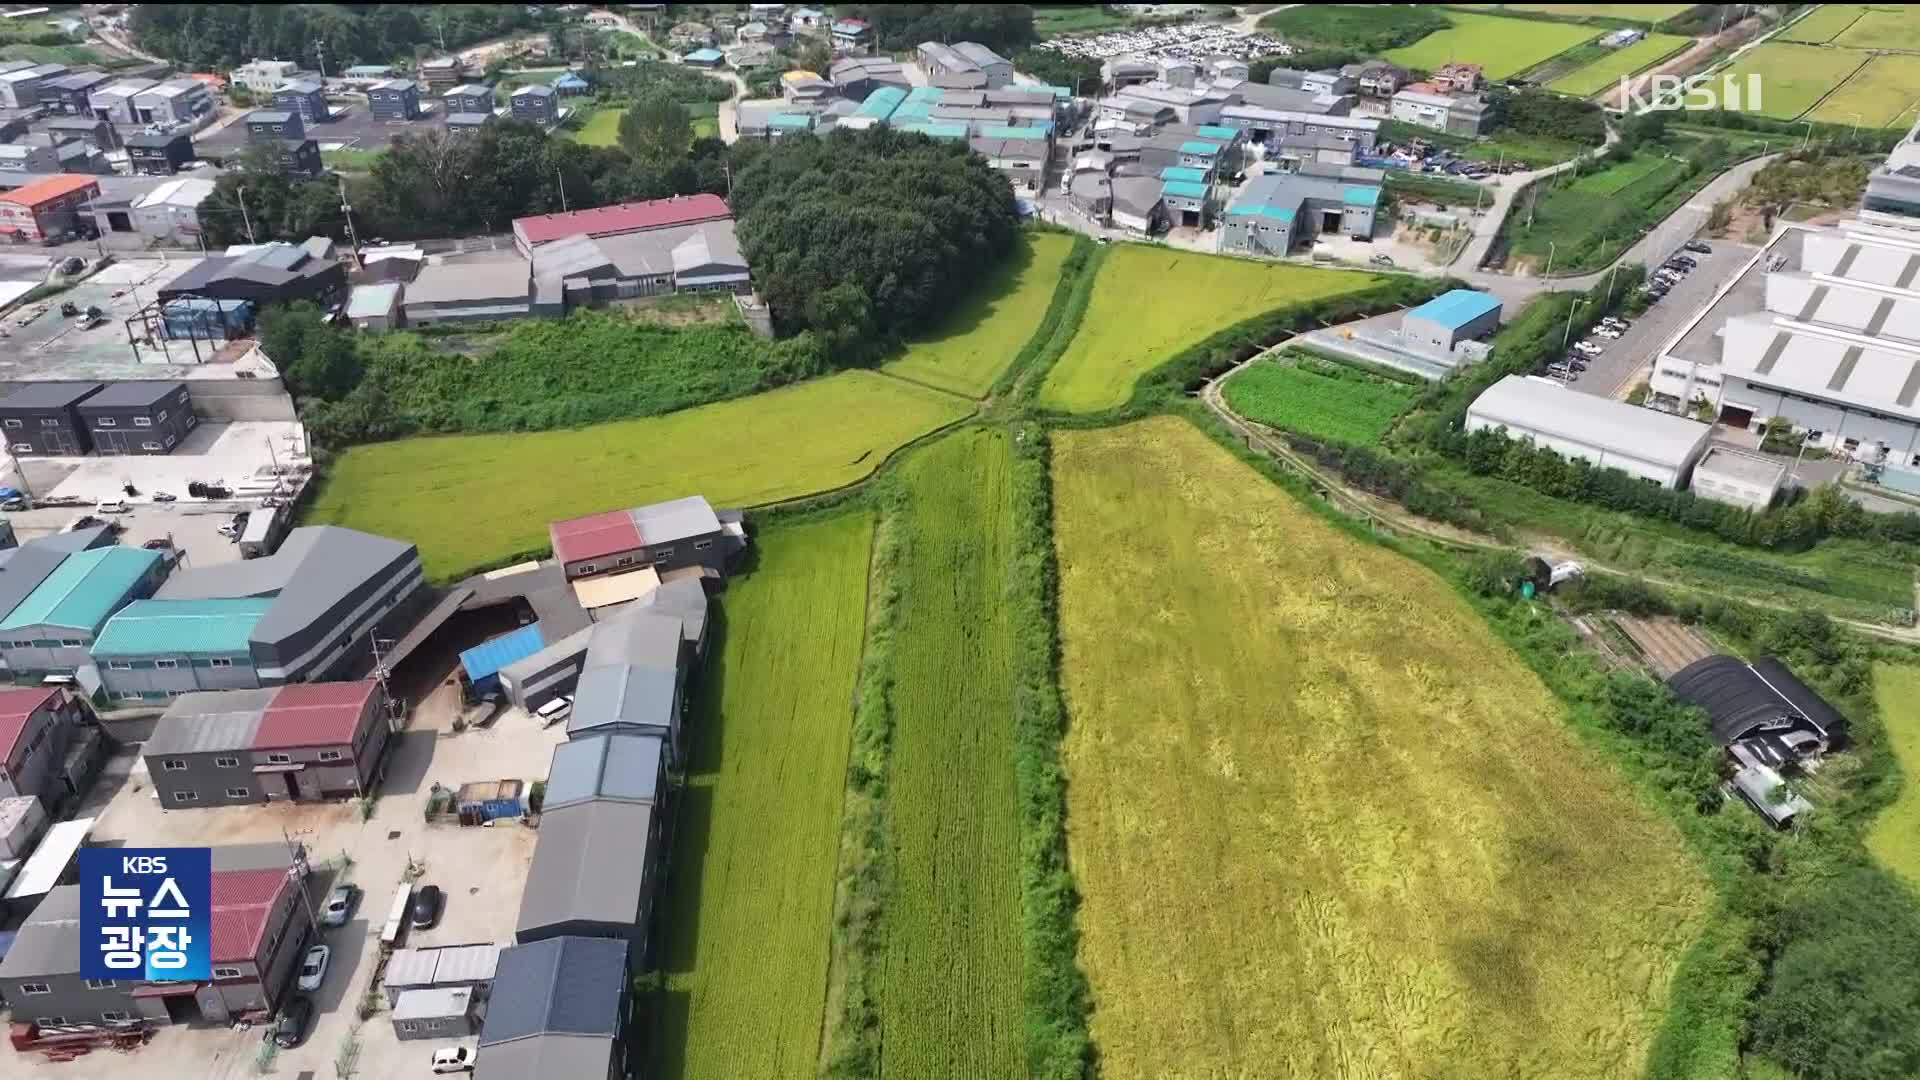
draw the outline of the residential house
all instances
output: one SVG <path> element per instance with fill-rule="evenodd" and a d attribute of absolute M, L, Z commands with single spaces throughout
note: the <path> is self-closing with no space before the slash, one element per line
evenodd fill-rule
<path fill-rule="evenodd" d="M 47 807 L 59 807 L 69 798 L 82 794 L 64 772 L 64 762 L 68 748 L 90 722 L 84 706 L 61 687 L 0 688 L 0 798 L 34 797 Z"/>
<path fill-rule="evenodd" d="M 465 74 L 464 68 L 459 60 L 453 57 L 445 57 L 425 61 L 420 66 L 421 75 L 430 90 L 443 91 L 461 84 Z"/>
<path fill-rule="evenodd" d="M 114 124 L 132 125 L 142 123 L 134 110 L 134 100 L 141 93 L 159 84 L 153 79 L 127 79 L 95 90 L 89 94 L 89 107 L 95 116 Z"/>
<path fill-rule="evenodd" d="M 840 93 L 851 99 L 866 100 L 877 90 L 884 88 L 897 89 L 904 96 L 913 86 L 899 63 L 883 57 L 849 56 L 836 61 L 829 70 L 829 77 Z"/>
<path fill-rule="evenodd" d="M 552 1080 L 559 1077 L 582 1080 L 617 1080 L 626 1075 L 622 1033 L 628 1021 L 630 972 L 627 943 L 604 938 L 557 937 L 502 950 L 480 1039 L 473 1080 Z"/>
<path fill-rule="evenodd" d="M 86 429 L 77 412 L 78 403 L 103 388 L 99 383 L 46 382 L 25 384 L 0 401 L 0 431 L 4 431 L 11 456 L 77 456 L 86 454 L 91 448 Z M 7 204 L 0 201 L 0 215 L 4 214 Z"/>
<path fill-rule="evenodd" d="M 196 154 L 190 134 L 185 132 L 164 135 L 154 133 L 140 132 L 127 137 L 125 142 L 131 167 L 135 174 L 171 176 L 187 163 L 196 159 Z"/>
<path fill-rule="evenodd" d="M 133 603 L 107 623 L 92 651 L 106 694 L 119 701 L 136 692 L 145 701 L 165 701 L 176 691 L 264 687 L 350 677 L 371 667 L 370 639 L 376 632 L 395 637 L 415 620 L 427 588 L 415 545 L 336 526 L 303 526 L 290 531 L 273 555 L 176 571 L 152 600 Z"/>
<path fill-rule="evenodd" d="M 157 551 L 114 545 L 71 554 L 0 622 L 0 654 L 15 677 L 31 673 L 70 675 L 92 662 L 88 651 L 110 617 L 130 603 L 153 594 L 171 568 L 171 562 Z"/>
<path fill-rule="evenodd" d="M 1480 65 L 1468 63 L 1447 63 L 1432 73 L 1429 80 L 1445 93 L 1471 93 L 1481 88 L 1483 81 L 1483 70 Z"/>
<path fill-rule="evenodd" d="M 795 33 L 812 33 L 829 27 L 830 20 L 827 14 L 821 9 L 809 7 L 799 7 L 789 14 L 787 20 L 789 29 Z"/>
<path fill-rule="evenodd" d="M 297 112 L 285 110 L 256 110 L 247 115 L 245 122 L 249 143 L 272 143 L 305 139 L 305 119 Z"/>
<path fill-rule="evenodd" d="M 736 238 L 732 220 L 721 220 L 596 238 L 578 235 L 534 248 L 532 262 L 534 296 L 531 314 L 560 315 L 575 307 L 597 305 L 613 300 L 677 292 L 722 291 L 746 294 L 751 289 L 749 269 Z"/>
<path fill-rule="evenodd" d="M 168 380 L 145 380 L 112 383 L 81 401 L 76 410 L 97 454 L 169 454 L 197 424 L 186 383 Z M 212 182 L 203 180 L 181 180 L 175 185 L 198 184 L 211 191 Z M 149 213 L 161 210 L 165 200 L 179 192 L 162 195 L 162 201 L 146 207 Z"/>
<path fill-rule="evenodd" d="M 985 89 L 989 84 L 989 75 L 970 59 L 952 46 L 943 43 L 928 41 L 918 46 L 916 52 L 920 67 L 931 86 L 942 89 Z"/>
<path fill-rule="evenodd" d="M 418 87 L 413 81 L 401 79 L 388 79 L 371 83 L 366 90 L 369 100 L 369 111 L 374 118 L 388 121 L 413 120 L 420 116 Z"/>
<path fill-rule="evenodd" d="M 1355 80 L 1355 88 L 1360 96 L 1384 102 L 1410 82 L 1410 74 L 1406 68 L 1381 60 L 1372 60 L 1357 64 L 1349 64 L 1341 72 Z"/>
<path fill-rule="evenodd" d="M 497 118 L 493 111 L 473 113 L 453 113 L 446 116 L 446 124 L 449 134 L 474 133 L 482 130 L 496 122 Z"/>
<path fill-rule="evenodd" d="M 451 88 L 441 95 L 442 111 L 449 116 L 460 114 L 492 114 L 495 109 L 495 96 L 491 87 L 477 83 L 465 83 Z"/>
<path fill-rule="evenodd" d="M 576 97 L 592 93 L 592 84 L 584 72 L 570 70 L 555 77 L 550 84 L 554 91 L 562 97 Z"/>
<path fill-rule="evenodd" d="M 302 79 L 292 81 L 276 89 L 272 95 L 275 110 L 298 114 L 305 124 L 310 125 L 327 122 L 331 117 L 330 107 L 325 96 L 323 83 L 317 80 Z"/>
<path fill-rule="evenodd" d="M 870 54 L 873 49 L 874 38 L 871 26 L 864 19 L 843 16 L 833 20 L 829 29 L 835 54 L 860 56 Z"/>
<path fill-rule="evenodd" d="M 255 94 L 272 94 L 275 90 L 303 74 L 296 61 L 256 59 L 234 69 L 231 76 L 232 82 Z"/>
<path fill-rule="evenodd" d="M 549 85 L 529 85 L 517 88 L 508 96 L 512 118 L 544 127 L 557 123 L 559 118 L 559 101 L 557 92 Z"/>
<path fill-rule="evenodd" d="M 673 26 L 668 35 L 668 42 L 671 47 L 677 50 L 703 49 L 716 44 L 716 38 L 712 28 L 702 22 L 684 21 Z"/>
<path fill-rule="evenodd" d="M 702 47 L 689 52 L 682 59 L 688 66 L 706 69 L 717 69 L 726 62 L 726 55 L 717 49 L 709 47 Z"/>
<path fill-rule="evenodd" d="M 790 105 L 799 104 L 815 104 L 824 102 L 833 94 L 834 86 L 815 72 L 795 70 L 783 73 L 781 77 L 782 98 Z"/>
<path fill-rule="evenodd" d="M 173 809 L 356 797 L 371 791 L 375 774 L 391 734 L 385 699 L 376 680 L 330 683 L 290 684 L 272 688 L 190 692 L 175 698 L 141 749 L 161 809 Z"/>

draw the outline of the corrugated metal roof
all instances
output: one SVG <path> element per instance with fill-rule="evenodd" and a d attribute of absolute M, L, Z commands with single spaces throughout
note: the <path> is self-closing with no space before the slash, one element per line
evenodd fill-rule
<path fill-rule="evenodd" d="M 436 987 L 408 990 L 399 995 L 391 1010 L 391 1020 L 400 1021 L 464 1016 L 471 1011 L 473 1004 L 474 988 L 467 986 L 455 987 Z"/>
<path fill-rule="evenodd" d="M 606 512 L 553 522 L 549 524 L 550 543 L 557 559 L 568 563 L 598 558 L 639 548 L 645 545 L 631 510 Z"/>
<path fill-rule="evenodd" d="M 1169 166 L 1161 169 L 1160 178 L 1164 181 L 1174 181 L 1198 183 L 1205 183 L 1207 174 L 1204 170 L 1192 167 L 1174 166 Z"/>
<path fill-rule="evenodd" d="M 1379 188 L 1375 187 L 1351 186 L 1344 189 L 1342 196 L 1343 204 L 1357 206 L 1377 206 L 1381 193 Z"/>
<path fill-rule="evenodd" d="M 0 763 L 10 758 L 14 748 L 31 716 L 63 693 L 58 687 L 0 688 Z"/>
<path fill-rule="evenodd" d="M 434 983 L 439 949 L 398 949 L 391 954 L 384 969 L 384 986 L 391 987 L 429 986 Z"/>
<path fill-rule="evenodd" d="M 625 995 L 627 943 L 610 939 L 567 936 L 506 948 L 501 952 L 488 1013 L 478 1045 L 483 1047 L 542 1034 L 567 1034 L 616 1038 L 620 1034 L 621 1005 Z"/>
<path fill-rule="evenodd" d="M 1164 184 L 1163 190 L 1165 194 L 1180 197 L 1203 199 L 1208 197 L 1209 190 L 1206 184 L 1181 181 L 1169 181 Z"/>
<path fill-rule="evenodd" d="M 673 720 L 677 674 L 672 670 L 654 670 L 623 664 L 594 666 L 590 644 L 586 668 L 577 682 L 574 707 L 568 718 L 567 727 L 569 737 L 613 727 L 628 725 L 668 730 Z M 676 629 L 674 639 L 677 648 L 679 635 Z"/>
<path fill-rule="evenodd" d="M 1202 125 L 1197 128 L 1197 132 L 1201 135 L 1225 140 L 1229 142 L 1238 137 L 1239 133 L 1237 129 L 1229 127 L 1214 125 Z"/>
<path fill-rule="evenodd" d="M 495 977 L 498 962 L 503 946 L 496 944 L 472 944 L 446 947 L 436 950 L 437 960 L 433 975 L 434 982 L 449 983 L 487 981 Z"/>
<path fill-rule="evenodd" d="M 346 311 L 348 319 L 383 317 L 390 314 L 399 300 L 402 287 L 401 282 L 387 282 L 378 284 L 358 285 L 352 290 Z"/>
<path fill-rule="evenodd" d="M 61 408 L 72 405 L 99 391 L 103 384 L 95 382 L 46 382 L 26 384 L 0 400 L 0 409 Z"/>
<path fill-rule="evenodd" d="M 642 803 L 595 800 L 543 812 L 534 857 L 528 869 L 516 926 L 519 935 L 582 921 L 626 926 L 639 919 L 651 888 L 653 806 Z M 506 959 L 503 955 L 500 976 L 505 976 Z"/>
<path fill-rule="evenodd" d="M 786 130 L 805 130 L 813 128 L 814 119 L 811 114 L 784 112 L 777 112 L 768 117 L 767 123 L 770 128 Z"/>
<path fill-rule="evenodd" d="M 1500 301 L 1490 294 L 1466 289 L 1454 289 L 1430 300 L 1409 312 L 1410 316 L 1434 322 L 1452 329 L 1456 329 L 1502 306 Z"/>
<path fill-rule="evenodd" d="M 1687 464 L 1711 432 L 1707 424 L 1641 407 L 1572 391 L 1550 380 L 1508 375 L 1482 393 L 1469 408 L 1468 417 L 1493 426 L 1506 426 L 1518 431 L 1542 431 L 1581 445 L 1675 469 Z"/>
<path fill-rule="evenodd" d="M 603 735 L 569 740 L 555 748 L 550 766 L 543 805 L 546 811 L 596 799 L 655 803 L 665 743 L 654 735 Z"/>
<path fill-rule="evenodd" d="M 732 217 L 724 199 L 712 194 L 697 194 L 642 202 L 632 202 L 591 209 L 519 218 L 514 221 L 515 232 L 524 236 L 528 243 L 537 244 L 574 235 L 598 235 L 670 226 Z"/>
<path fill-rule="evenodd" d="M 1217 153 L 1220 148 L 1215 144 L 1201 141 L 1189 140 L 1181 143 L 1179 149 L 1183 153 L 1207 156 L 1211 156 Z"/>
<path fill-rule="evenodd" d="M 504 667 L 539 652 L 544 646 L 540 625 L 536 622 L 461 652 L 461 663 L 470 681 L 476 682 L 496 675 Z"/>
<path fill-rule="evenodd" d="M 114 615 L 101 631 L 91 651 L 97 656 L 171 656 L 200 654 L 247 655 L 252 631 L 275 601 L 261 596 L 195 600 L 138 599 Z"/>
<path fill-rule="evenodd" d="M 142 754 L 149 759 L 176 755 L 243 751 L 251 748 L 263 713 L 278 690 L 273 688 L 188 693 L 176 698 L 169 706 L 142 747 Z"/>
<path fill-rule="evenodd" d="M 71 555 L 0 624 L 0 631 L 44 624 L 95 632 L 128 594 L 162 559 L 157 551 L 116 546 L 88 550 Z"/>
<path fill-rule="evenodd" d="M 379 684 L 371 679 L 352 682 L 289 684 L 282 686 L 263 714 L 251 745 L 255 751 L 318 746 L 344 746 L 352 743 L 370 701 L 379 691 Z"/>
<path fill-rule="evenodd" d="M 270 915 L 284 891 L 294 886 L 286 868 L 215 872 L 212 876 L 210 949 L 212 962 L 251 962 L 256 958 Z"/>
<path fill-rule="evenodd" d="M 589 642 L 585 664 L 588 668 L 625 664 L 661 671 L 677 671 L 679 664 L 683 628 L 679 618 L 671 614 L 641 609 L 596 625 Z"/>

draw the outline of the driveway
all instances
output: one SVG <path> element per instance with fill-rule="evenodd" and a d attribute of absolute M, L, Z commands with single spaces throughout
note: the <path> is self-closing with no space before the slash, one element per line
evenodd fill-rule
<path fill-rule="evenodd" d="M 1711 254 L 1692 254 L 1699 264 L 1670 289 L 1668 295 L 1637 318 L 1627 332 L 1618 340 L 1595 339 L 1606 347 L 1602 355 L 1589 361 L 1589 368 L 1572 386 L 1584 393 L 1623 400 L 1637 382 L 1644 380 L 1659 352 L 1681 327 L 1711 301 L 1716 290 L 1755 254 L 1755 247 L 1724 240 L 1713 241 Z"/>

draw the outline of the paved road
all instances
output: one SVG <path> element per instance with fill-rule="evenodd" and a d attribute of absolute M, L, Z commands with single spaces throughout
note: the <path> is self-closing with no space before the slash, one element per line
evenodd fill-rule
<path fill-rule="evenodd" d="M 1575 167 L 1581 158 L 1575 158 L 1555 165 L 1525 172 L 1513 173 L 1501 178 L 1494 190 L 1493 203 L 1477 221 L 1473 237 L 1452 264 L 1462 270 L 1478 273 L 1480 265 L 1486 258 L 1506 216 L 1520 192 L 1532 181 L 1564 172 Z M 1609 127 L 1606 144 L 1589 152 L 1587 156 L 1597 156 L 1619 138 Z"/>
<path fill-rule="evenodd" d="M 1640 262 L 1652 267 L 1666 259 L 1704 225 L 1715 203 L 1732 196 L 1747 187 L 1755 174 L 1780 156 L 1769 155 L 1740 163 L 1709 182 L 1686 203 L 1629 249 L 1615 264 Z M 1555 287 L 1585 290 L 1592 287 L 1607 271 L 1603 270 L 1577 277 L 1556 279 Z"/>
<path fill-rule="evenodd" d="M 1754 254 L 1755 247 L 1726 240 L 1713 241 L 1711 254 L 1693 256 L 1699 265 L 1670 290 L 1668 295 L 1641 315 L 1621 338 L 1611 342 L 1599 338 L 1606 351 L 1589 362 L 1589 368 L 1574 384 L 1574 388 L 1597 396 L 1623 398 L 1644 378 L 1659 351 L 1683 325 L 1711 300 L 1715 292 Z"/>

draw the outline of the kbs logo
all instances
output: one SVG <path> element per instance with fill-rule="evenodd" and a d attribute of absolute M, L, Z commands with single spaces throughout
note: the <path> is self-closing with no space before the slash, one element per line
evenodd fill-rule
<path fill-rule="evenodd" d="M 1636 81 L 1628 76 L 1621 79 L 1621 103 L 1628 114 L 1651 110 L 1734 111 L 1760 111 L 1763 107 L 1762 79 L 1759 73 L 1749 73 L 1742 81 L 1729 72 L 1716 81 L 1711 76 L 1703 74 L 1685 77 L 1670 75 L 1653 75 L 1645 81 L 1649 95 L 1645 97 L 1636 92 Z"/>
<path fill-rule="evenodd" d="M 210 939 L 211 878 L 210 851 L 205 848 L 83 849 L 78 853 L 81 882 L 80 975 L 90 980 L 155 981 L 202 980 L 211 978 Z"/>

